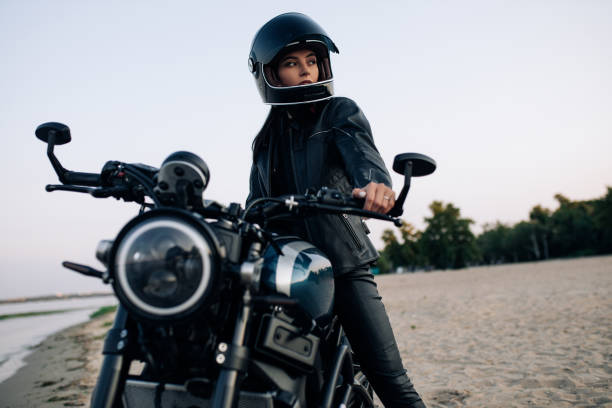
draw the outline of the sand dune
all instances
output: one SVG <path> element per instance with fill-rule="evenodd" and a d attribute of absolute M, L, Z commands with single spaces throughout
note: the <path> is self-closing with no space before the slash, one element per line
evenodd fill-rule
<path fill-rule="evenodd" d="M 397 337 L 404 362 L 417 389 L 430 407 L 612 407 L 612 256 L 473 268 L 455 271 L 379 276 L 377 280 Z M 43 407 L 86 406 L 99 368 L 103 334 L 109 328 L 103 323 L 109 316 L 61 332 L 45 340 L 27 360 L 28 364 L 13 377 L 0 385 L 0 407 Z"/>

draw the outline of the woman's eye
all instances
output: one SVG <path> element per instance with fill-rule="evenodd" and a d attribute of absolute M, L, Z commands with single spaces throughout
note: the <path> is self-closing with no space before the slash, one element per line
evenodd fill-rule
<path fill-rule="evenodd" d="M 308 63 L 310 65 L 316 65 L 317 62 L 316 59 L 311 59 L 313 60 L 309 60 Z"/>
<path fill-rule="evenodd" d="M 284 67 L 292 67 L 296 65 L 297 64 L 293 61 L 287 61 L 289 62 L 285 62 Z"/>

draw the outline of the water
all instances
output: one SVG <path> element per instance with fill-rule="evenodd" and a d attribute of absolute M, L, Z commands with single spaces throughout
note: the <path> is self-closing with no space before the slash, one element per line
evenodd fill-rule
<path fill-rule="evenodd" d="M 0 305 L 0 315 L 20 313 L 61 310 L 69 310 L 68 312 L 0 320 L 0 382 L 4 381 L 14 374 L 18 369 L 24 365 L 24 358 L 32 351 L 32 347 L 38 344 L 51 334 L 71 326 L 88 320 L 91 313 L 102 307 L 117 304 L 116 298 L 111 296 L 103 297 L 79 298 L 60 300 L 28 302 Z"/>

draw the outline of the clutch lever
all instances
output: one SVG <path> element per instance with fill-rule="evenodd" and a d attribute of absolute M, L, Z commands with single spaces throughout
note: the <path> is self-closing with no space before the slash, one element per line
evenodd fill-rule
<path fill-rule="evenodd" d="M 96 198 L 107 198 L 112 196 L 118 198 L 127 198 L 126 194 L 129 193 L 129 189 L 125 186 L 119 186 L 103 188 L 88 187 L 71 185 L 48 185 L 44 188 L 47 192 L 60 191 L 66 191 L 83 193 L 87 193 Z"/>
<path fill-rule="evenodd" d="M 46 185 L 45 189 L 47 192 L 60 191 L 67 191 L 85 193 L 92 194 L 92 192 L 97 188 L 80 186 L 68 185 L 56 185 L 48 184 L 50 185 Z"/>

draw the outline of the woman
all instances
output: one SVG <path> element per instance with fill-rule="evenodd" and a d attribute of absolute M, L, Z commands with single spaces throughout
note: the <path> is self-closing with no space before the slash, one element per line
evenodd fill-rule
<path fill-rule="evenodd" d="M 253 143 L 253 162 L 250 178 L 250 191 L 247 203 L 259 197 L 304 193 L 307 188 L 331 187 L 365 200 L 364 209 L 386 214 L 393 207 L 395 198 L 388 172 L 374 144 L 370 127 L 364 115 L 352 99 L 333 97 L 333 79 L 328 51 L 338 52 L 335 45 L 319 25 L 307 16 L 297 13 L 286 13 L 272 19 L 261 28 L 254 38 L 249 59 L 249 67 L 264 102 L 272 106 L 267 119 Z M 358 216 L 317 215 L 298 222 L 286 223 L 278 222 L 273 226 L 278 232 L 300 236 L 321 249 L 331 259 L 335 278 L 335 307 L 353 349 L 374 389 L 386 407 L 425 407 L 405 372 L 388 318 L 369 267 L 377 258 L 377 252 L 367 237 L 368 229 Z"/>

